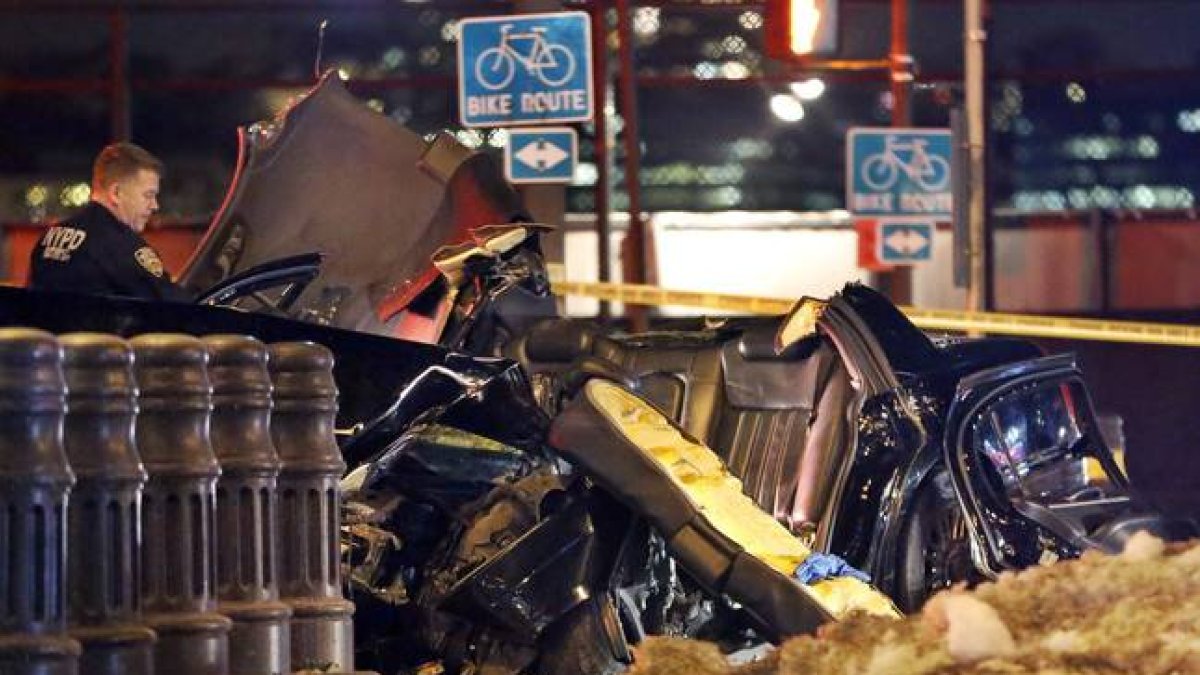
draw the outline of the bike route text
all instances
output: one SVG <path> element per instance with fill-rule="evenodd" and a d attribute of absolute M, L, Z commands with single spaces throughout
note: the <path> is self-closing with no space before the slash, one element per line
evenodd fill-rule
<path fill-rule="evenodd" d="M 514 102 L 517 106 L 516 111 L 523 115 L 553 113 L 571 113 L 586 114 L 588 110 L 587 90 L 583 89 L 571 89 L 558 91 L 511 94 L 473 95 L 465 97 L 469 116 L 510 115 L 514 113 Z"/>
<path fill-rule="evenodd" d="M 890 212 L 913 213 L 943 213 L 951 211 L 952 196 L 949 192 L 929 194 L 869 194 L 857 193 L 853 194 L 853 203 L 850 210 L 856 212 Z M 895 206 L 899 197 L 899 209 Z"/>

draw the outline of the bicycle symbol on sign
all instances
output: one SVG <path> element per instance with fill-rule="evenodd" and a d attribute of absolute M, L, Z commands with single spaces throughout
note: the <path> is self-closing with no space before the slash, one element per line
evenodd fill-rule
<path fill-rule="evenodd" d="M 891 189 L 902 174 L 926 192 L 936 192 L 945 189 L 949 181 L 950 171 L 949 164 L 944 158 L 926 153 L 928 139 L 915 138 L 908 142 L 903 142 L 892 136 L 885 136 L 885 148 L 879 153 L 867 156 L 860 171 L 862 180 L 870 188 L 877 191 L 885 191 Z M 901 158 L 901 153 L 908 153 L 907 161 Z"/>
<path fill-rule="evenodd" d="M 535 77 L 546 86 L 559 86 L 569 81 L 574 74 L 575 66 L 573 55 L 565 46 L 547 41 L 545 35 L 546 27 L 531 27 L 527 33 L 512 32 L 513 24 L 503 24 L 500 29 L 501 34 L 499 44 L 484 50 L 477 58 L 475 64 L 475 75 L 480 84 L 488 90 L 498 90 L 507 87 L 514 77 L 517 63 L 521 64 L 527 73 Z M 513 46 L 516 40 L 530 45 L 527 53 L 523 53 Z"/>

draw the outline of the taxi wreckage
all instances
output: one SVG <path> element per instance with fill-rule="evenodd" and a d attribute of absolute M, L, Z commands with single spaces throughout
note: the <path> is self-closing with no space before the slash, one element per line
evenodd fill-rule
<path fill-rule="evenodd" d="M 430 142 L 361 104 L 330 76 L 276 119 L 239 130 L 240 156 L 226 200 L 181 279 L 191 289 L 208 288 L 196 306 L 0 289 L 2 322 L 55 331 L 246 333 L 268 342 L 313 339 L 335 352 L 345 459 L 343 545 L 355 615 L 358 666 L 395 674 L 432 667 L 454 672 L 614 673 L 631 660 L 630 647 L 651 633 L 712 639 L 729 651 L 814 630 L 856 609 L 888 615 L 916 610 L 938 589 L 1097 550 L 1116 551 L 1139 529 L 1173 540 L 1194 535 L 1195 527 L 1151 510 L 1140 501 L 1100 436 L 1086 385 L 1070 355 L 1044 356 L 1032 344 L 1012 339 L 931 339 L 870 288 L 852 284 L 828 301 L 803 300 L 786 316 L 649 334 L 613 334 L 587 322 L 558 318 L 538 247 L 539 232 L 492 161 L 442 135 Z"/>

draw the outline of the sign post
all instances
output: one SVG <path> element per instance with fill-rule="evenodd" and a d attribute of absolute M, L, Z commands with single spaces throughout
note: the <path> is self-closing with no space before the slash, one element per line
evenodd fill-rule
<path fill-rule="evenodd" d="M 465 127 L 486 127 L 531 124 L 548 124 L 590 120 L 593 113 L 593 102 L 590 23 L 585 12 L 554 13 L 465 18 L 461 20 L 458 47 L 459 115 Z"/>

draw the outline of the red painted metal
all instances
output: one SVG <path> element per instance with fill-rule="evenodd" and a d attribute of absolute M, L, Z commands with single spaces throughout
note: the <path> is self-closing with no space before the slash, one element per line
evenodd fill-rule
<path fill-rule="evenodd" d="M 611 282 L 610 259 L 611 223 L 610 219 L 611 173 L 610 169 L 611 163 L 608 141 L 607 107 L 608 97 L 609 69 L 607 8 L 604 0 L 594 0 L 589 6 L 592 33 L 594 112 L 593 116 L 594 136 L 594 161 L 598 170 L 594 193 L 594 208 L 596 215 L 596 225 L 598 260 L 598 279 L 602 282 Z M 611 305 L 606 301 L 601 301 L 598 314 L 602 320 L 609 318 Z"/>
<path fill-rule="evenodd" d="M 889 56 L 890 66 L 890 89 L 892 97 L 892 127 L 909 127 L 912 123 L 912 112 L 911 91 L 913 80 L 913 60 L 909 47 L 909 0 L 891 0 L 891 43 Z M 880 272 L 876 279 L 879 287 L 894 303 L 906 305 L 912 303 L 912 269 L 908 266 L 898 266 L 886 271 Z"/>

